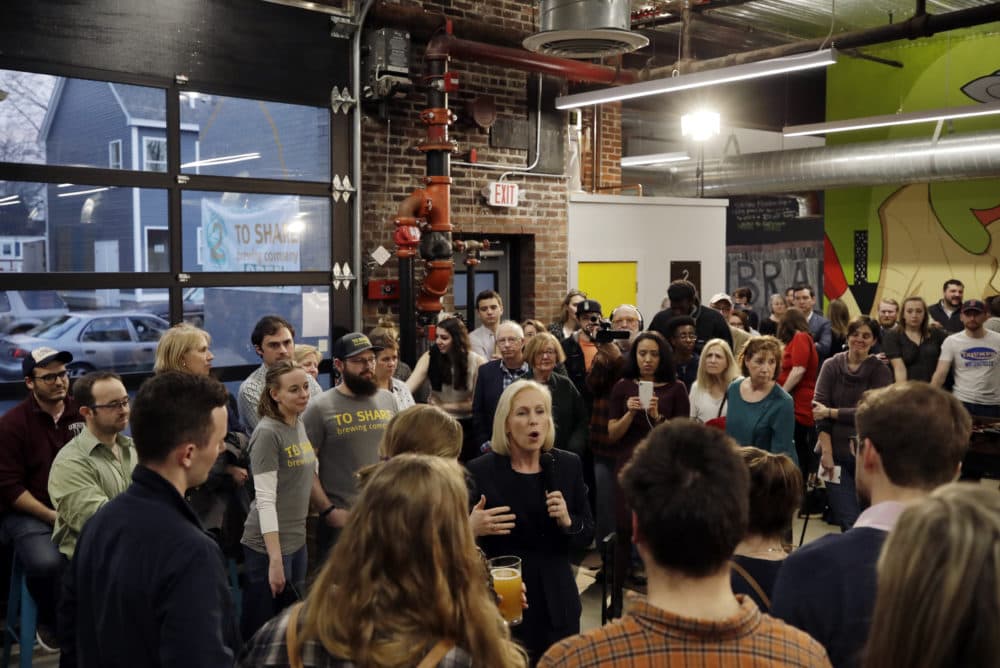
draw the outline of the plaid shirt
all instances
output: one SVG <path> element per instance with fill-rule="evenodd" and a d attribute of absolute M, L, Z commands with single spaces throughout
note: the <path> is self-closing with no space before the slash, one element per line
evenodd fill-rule
<path fill-rule="evenodd" d="M 289 663 L 286 644 L 286 634 L 290 609 L 286 609 L 263 626 L 244 647 L 237 664 L 238 668 L 288 667 Z M 304 668 L 356 668 L 352 661 L 331 656 L 317 639 L 310 639 L 302 644 L 300 655 Z M 454 646 L 437 665 L 437 668 L 470 668 L 473 664 L 472 659 L 467 652 Z M 305 613 L 303 608 L 299 618 Z M 427 647 L 428 653 L 432 647 Z"/>
<path fill-rule="evenodd" d="M 727 621 L 713 622 L 681 617 L 654 607 L 644 601 L 636 603 L 630 614 L 617 622 L 561 641 L 549 649 L 538 664 L 539 668 L 566 666 L 578 667 L 617 666 L 627 668 L 667 667 L 690 668 L 711 668 L 727 666 L 810 667 L 829 667 L 830 663 L 822 646 L 807 634 L 761 612 L 749 597 L 738 595 L 740 613 Z"/>

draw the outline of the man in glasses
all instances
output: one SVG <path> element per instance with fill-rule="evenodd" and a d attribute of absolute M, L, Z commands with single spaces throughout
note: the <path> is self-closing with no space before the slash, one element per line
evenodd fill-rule
<path fill-rule="evenodd" d="M 502 358 L 490 361 L 480 367 L 477 376 L 473 399 L 473 420 L 476 445 L 481 446 L 490 440 L 497 403 L 502 393 L 508 386 L 528 373 L 529 364 L 524 355 L 524 333 L 522 327 L 516 322 L 507 320 L 499 324 L 496 330 L 496 344 Z"/>
<path fill-rule="evenodd" d="M 49 473 L 56 453 L 84 428 L 76 401 L 68 396 L 69 380 L 66 366 L 74 357 L 68 352 L 41 347 L 30 352 L 21 362 L 29 397 L 3 414 L 0 422 L 0 540 L 13 546 L 17 557 L 23 565 L 29 590 L 37 604 L 40 638 L 46 647 L 54 648 L 55 613 L 58 589 L 58 575 L 61 563 L 59 553 L 52 541 L 52 529 L 57 517 L 48 493 Z"/>
<path fill-rule="evenodd" d="M 107 502 L 127 489 L 137 461 L 132 439 L 122 433 L 127 427 L 130 414 L 129 397 L 119 375 L 109 371 L 98 371 L 87 374 L 74 383 L 73 394 L 85 423 L 83 431 L 63 447 L 54 460 L 49 478 L 48 490 L 57 514 L 53 536 L 53 540 L 67 559 L 72 559 L 77 540 L 84 524 Z"/>
<path fill-rule="evenodd" d="M 392 394 L 376 385 L 374 376 L 376 355 L 381 349 L 373 346 L 368 337 L 359 332 L 351 332 L 334 342 L 332 349 L 333 364 L 343 377 L 342 383 L 311 400 L 302 418 L 308 435 L 319 461 L 319 475 L 313 486 L 312 503 L 320 518 L 316 532 L 317 545 L 323 554 L 334 544 L 349 516 L 349 511 L 359 493 L 355 475 L 361 468 L 378 462 L 378 448 L 388 422 L 396 414 L 396 404 Z"/>

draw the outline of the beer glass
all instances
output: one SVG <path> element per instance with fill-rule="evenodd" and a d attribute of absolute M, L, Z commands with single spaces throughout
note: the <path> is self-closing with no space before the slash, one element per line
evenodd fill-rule
<path fill-rule="evenodd" d="M 513 626 L 522 623 L 522 583 L 521 560 L 518 556 L 501 556 L 489 559 L 489 566 L 495 592 L 502 598 L 499 604 L 501 615 L 509 625 Z"/>

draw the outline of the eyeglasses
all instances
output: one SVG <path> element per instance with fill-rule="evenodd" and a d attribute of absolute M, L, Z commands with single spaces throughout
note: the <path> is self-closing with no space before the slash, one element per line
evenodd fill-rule
<path fill-rule="evenodd" d="M 40 376 L 33 376 L 34 380 L 39 380 L 44 382 L 48 384 L 52 384 L 59 380 L 65 379 L 69 376 L 68 371 L 65 370 L 60 372 L 55 373 L 51 373 Z"/>
<path fill-rule="evenodd" d="M 692 333 L 683 333 L 678 335 L 677 333 L 676 338 L 683 340 L 697 340 L 697 335 Z"/>
<path fill-rule="evenodd" d="M 552 349 L 545 349 L 538 351 L 537 355 L 540 357 L 546 357 L 544 356 L 553 357 L 557 357 L 557 352 Z"/>
<path fill-rule="evenodd" d="M 351 357 L 347 359 L 347 363 L 352 363 L 361 366 L 376 366 L 376 358 L 373 356 L 363 358 Z"/>
<path fill-rule="evenodd" d="M 128 397 L 126 397 L 120 400 L 99 405 L 95 404 L 91 405 L 91 409 L 106 409 L 118 411 L 128 408 L 130 403 Z"/>

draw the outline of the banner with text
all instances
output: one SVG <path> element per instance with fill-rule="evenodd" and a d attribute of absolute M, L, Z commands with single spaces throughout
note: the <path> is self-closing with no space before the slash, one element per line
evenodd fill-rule
<path fill-rule="evenodd" d="M 300 250 L 302 222 L 299 218 L 299 198 L 295 196 L 278 196 L 268 199 L 265 205 L 250 210 L 231 207 L 202 198 L 202 227 L 200 257 L 203 265 L 207 271 L 259 272 L 299 271 L 301 265 Z"/>

